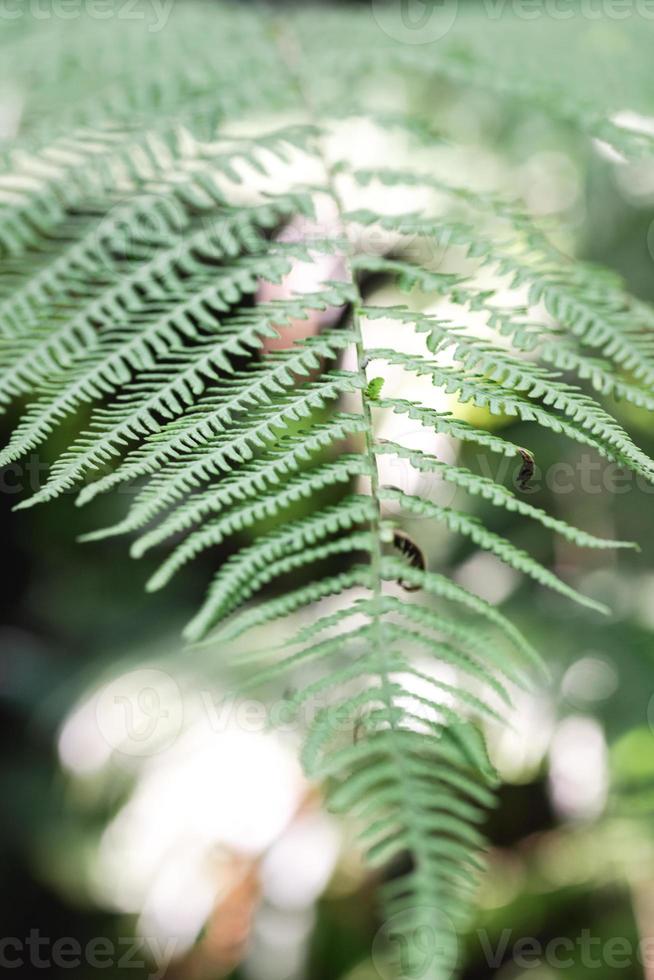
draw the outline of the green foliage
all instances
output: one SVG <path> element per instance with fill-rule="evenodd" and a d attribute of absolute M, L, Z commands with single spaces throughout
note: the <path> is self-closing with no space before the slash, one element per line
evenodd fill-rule
<path fill-rule="evenodd" d="M 384 377 L 375 377 L 369 381 L 364 391 L 364 394 L 367 399 L 371 401 L 377 401 L 381 393 L 384 383 Z"/>
<path fill-rule="evenodd" d="M 577 547 L 600 549 L 630 545 L 598 538 L 534 507 L 498 480 L 376 435 L 382 413 L 404 415 L 412 424 L 521 463 L 530 452 L 459 415 L 462 404 L 547 428 L 652 481 L 654 466 L 592 392 L 618 397 L 650 411 L 654 406 L 653 311 L 628 295 L 615 277 L 564 257 L 518 204 L 404 167 L 368 170 L 329 157 L 327 137 L 335 119 L 365 115 L 390 125 L 389 114 L 349 103 L 357 81 L 384 59 L 385 69 L 462 81 L 462 65 L 447 47 L 436 67 L 426 53 L 378 39 L 358 15 L 342 12 L 326 18 L 326 37 L 337 25 L 343 45 L 331 48 L 301 13 L 281 25 L 255 9 L 182 5 L 161 37 L 111 22 L 102 33 L 83 21 L 70 33 L 54 20 L 45 32 L 21 23 L 13 27 L 16 59 L 7 69 L 21 79 L 20 58 L 36 53 L 34 87 L 40 94 L 27 107 L 24 136 L 5 151 L 0 188 L 0 404 L 28 403 L 0 460 L 5 465 L 41 448 L 53 433 L 67 439 L 45 485 L 20 507 L 79 490 L 79 504 L 117 487 L 135 486 L 128 512 L 118 524 L 86 535 L 90 539 L 134 531 L 133 556 L 170 542 L 173 548 L 147 585 L 158 590 L 200 554 L 228 542 L 231 554 L 219 568 L 185 636 L 229 650 L 258 629 L 301 610 L 306 620 L 279 650 L 260 643 L 247 660 L 256 685 L 289 674 L 296 685 L 290 711 L 317 697 L 323 705 L 307 732 L 302 758 L 308 774 L 329 784 L 333 806 L 356 815 L 370 863 L 383 865 L 410 851 L 411 871 L 383 888 L 389 914 L 438 907 L 458 929 L 465 926 L 483 840 L 477 829 L 497 782 L 478 727 L 484 718 L 502 719 L 513 683 L 526 683 L 542 666 L 530 643 L 494 606 L 432 569 L 408 562 L 393 548 L 394 534 L 416 518 L 429 534 L 438 524 L 558 593 L 596 610 L 598 606 L 517 546 L 464 511 L 380 484 L 378 460 L 392 454 L 416 471 L 538 522 Z M 261 280 L 279 283 L 296 262 L 332 252 L 346 259 L 346 277 L 287 299 L 254 302 Z M 644 150 L 596 109 L 590 113 L 536 84 L 517 95 L 627 153 Z M 381 392 L 387 378 L 368 373 L 371 364 L 425 378 L 452 401 L 449 411 Z M 424 211 L 406 214 L 350 206 L 352 187 L 426 191 Z M 346 308 L 346 321 L 274 354 L 265 349 L 285 325 L 334 308 Z M 316 207 L 325 200 L 338 216 L 334 231 L 301 243 L 278 239 L 277 232 L 291 221 L 317 219 Z M 382 276 L 409 293 L 405 306 L 375 305 L 365 294 L 366 274 Z M 308 163 L 320 179 L 275 190 L 264 181 L 290 160 Z M 436 140 L 413 119 L 396 112 L 391 122 L 421 146 Z M 91 59 L 97 59 L 97 88 L 80 100 L 69 97 Z M 367 346 L 368 329 L 380 320 L 393 326 L 394 347 Z M 368 228 L 383 236 L 383 254 L 352 246 Z M 457 256 L 459 272 L 443 272 L 433 259 L 435 246 Z M 71 437 L 71 423 L 82 406 L 91 406 L 91 420 Z M 235 117 L 251 118 L 253 137 L 228 127 Z M 278 129 L 257 131 L 257 119 L 282 115 Z M 465 80 L 485 84 L 489 77 L 481 61 Z M 424 342 L 424 353 L 408 353 L 408 336 Z M 490 80 L 501 95 L 509 88 L 494 70 Z M 484 325 L 480 333 L 468 326 L 472 313 Z"/>

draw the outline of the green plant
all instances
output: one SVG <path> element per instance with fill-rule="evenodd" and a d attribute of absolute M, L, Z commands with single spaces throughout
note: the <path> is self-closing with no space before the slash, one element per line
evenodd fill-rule
<path fill-rule="evenodd" d="M 2 340 L 1 402 L 26 400 L 28 406 L 0 460 L 5 465 L 37 449 L 82 406 L 95 405 L 90 421 L 57 457 L 47 482 L 22 508 L 80 488 L 79 503 L 135 480 L 139 489 L 123 521 L 86 537 L 138 532 L 133 555 L 184 536 L 149 582 L 158 589 L 200 552 L 234 541 L 186 635 L 189 641 L 227 644 L 326 597 L 341 597 L 340 609 L 319 615 L 278 651 L 259 645 L 250 684 L 301 671 L 289 709 L 319 695 L 326 701 L 307 734 L 302 760 L 310 776 L 330 782 L 332 805 L 357 815 L 370 862 L 384 864 L 409 852 L 412 869 L 382 887 L 389 915 L 406 914 L 412 929 L 444 913 L 437 972 L 450 970 L 456 930 L 465 926 L 483 839 L 477 828 L 497 782 L 477 723 L 510 703 L 509 685 L 540 669 L 538 653 L 499 610 L 433 569 L 386 508 L 391 502 L 405 516 L 442 524 L 538 582 L 594 609 L 598 605 L 470 514 L 379 483 L 378 459 L 393 454 L 414 468 L 540 523 L 581 548 L 627 547 L 627 542 L 603 540 L 547 514 L 496 480 L 398 443 L 376 439 L 375 419 L 385 412 L 515 461 L 525 490 L 534 463 L 529 450 L 457 415 L 384 393 L 384 372 L 395 366 L 430 381 L 461 404 L 545 427 L 652 481 L 654 465 L 591 392 L 654 409 L 653 310 L 627 294 L 617 276 L 566 258 L 520 206 L 499 194 L 473 190 L 407 161 L 395 167 L 365 169 L 329 153 L 329 127 L 346 117 L 396 129 L 422 151 L 439 140 L 427 122 L 383 105 L 356 104 L 357 83 L 371 71 L 492 86 L 498 95 L 518 97 L 629 155 L 647 151 L 649 138 L 626 131 L 588 102 L 490 70 L 477 50 L 456 45 L 419 52 L 372 31 L 369 16 L 339 10 L 299 13 L 278 19 L 261 9 L 185 5 L 157 35 L 114 21 L 101 34 L 93 21 L 37 26 L 18 20 L 9 29 L 8 76 L 19 78 L 28 57 L 43 95 L 26 109 L 24 135 L 5 150 L 0 219 L 0 332 Z M 251 302 L 261 280 L 279 282 L 297 261 L 313 262 L 319 254 L 336 254 L 346 262 L 346 276 L 305 294 L 266 303 Z M 344 321 L 275 354 L 263 349 L 286 323 L 340 306 L 349 309 Z M 419 189 L 423 210 L 395 214 L 347 203 L 378 186 Z M 376 305 L 365 296 L 367 275 L 394 281 L 410 294 L 405 305 Z M 302 216 L 315 230 L 316 206 L 327 200 L 330 224 L 295 242 L 276 233 Z M 381 319 L 394 325 L 398 343 L 391 348 L 366 345 L 365 326 Z M 457 670 L 455 685 L 419 668 L 414 652 Z M 411 331 L 424 338 L 427 354 L 408 353 L 404 339 Z M 274 194 L 264 175 L 280 170 L 289 185 Z M 445 299 L 457 313 L 426 312 L 426 302 Z M 238 536 L 272 518 L 275 524 L 245 542 Z M 248 138 L 229 125 L 237 116 L 248 124 Z M 91 64 L 95 88 L 79 98 Z M 472 314 L 484 322 L 482 334 L 467 327 Z M 352 368 L 338 366 L 346 351 L 355 352 Z M 445 271 L 443 256 L 456 257 L 457 271 Z M 311 179 L 294 179 L 298 159 Z M 307 584 L 287 584 L 299 569 Z M 509 285 L 514 302 L 498 301 Z"/>

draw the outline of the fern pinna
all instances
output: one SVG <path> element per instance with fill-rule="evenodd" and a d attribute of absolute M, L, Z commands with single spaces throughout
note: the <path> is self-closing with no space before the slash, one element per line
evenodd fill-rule
<path fill-rule="evenodd" d="M 513 96 L 630 155 L 648 151 L 648 137 L 621 129 L 607 112 L 535 83 L 518 85 L 484 61 L 482 48 L 468 52 L 464 73 L 457 44 L 410 48 L 374 29 L 366 13 L 338 11 L 298 12 L 275 18 L 258 8 L 183 4 L 159 35 L 135 24 L 16 20 L 7 30 L 8 73 L 28 92 L 20 133 L 4 149 L 0 190 L 1 405 L 26 401 L 24 413 L 0 459 L 4 465 L 36 450 L 83 406 L 91 406 L 90 420 L 55 461 L 48 480 L 21 508 L 79 489 L 79 504 L 126 483 L 137 488 L 123 520 L 86 537 L 134 534 L 134 556 L 161 545 L 170 548 L 148 588 L 162 588 L 194 557 L 227 541 L 233 546 L 185 635 L 229 658 L 230 646 L 252 645 L 250 684 L 289 675 L 291 711 L 318 695 L 324 703 L 307 732 L 302 759 L 310 776 L 326 782 L 333 807 L 355 814 L 369 861 L 384 865 L 409 854 L 408 871 L 382 886 L 388 916 L 410 938 L 423 923 L 436 941 L 433 976 L 448 976 L 456 959 L 456 935 L 465 927 L 484 842 L 479 827 L 498 780 L 487 757 L 479 723 L 507 716 L 512 685 L 531 682 L 542 666 L 530 643 L 498 609 L 437 571 L 403 527 L 413 517 L 440 524 L 550 589 L 595 609 L 596 604 L 469 513 L 382 482 L 379 463 L 385 456 L 535 522 L 583 548 L 625 548 L 628 543 L 600 539 L 541 510 L 504 483 L 428 452 L 378 437 L 380 418 L 393 412 L 411 425 L 513 460 L 525 490 L 534 464 L 529 450 L 452 412 L 392 395 L 383 384 L 389 369 L 428 379 L 454 402 L 547 428 L 652 481 L 654 465 L 598 401 L 600 394 L 654 409 L 654 312 L 627 294 L 615 276 L 565 258 L 518 204 L 414 163 L 439 139 L 426 121 L 365 97 L 367 77 L 411 77 L 428 92 L 442 82 L 494 85 L 495 98 Z M 395 133 L 407 151 L 403 166 L 367 168 L 331 152 L 333 132 L 344 124 Z M 308 293 L 257 303 L 260 282 L 280 282 L 297 262 L 315 263 L 322 254 L 339 256 L 347 272 Z M 268 341 L 311 312 L 343 308 L 347 313 L 312 337 L 271 353 Z M 264 634 L 269 623 L 313 607 L 284 648 L 269 649 Z M 405 305 L 379 303 L 366 290 L 370 278 L 399 284 L 408 294 Z M 383 323 L 393 346 L 372 345 L 375 321 Z M 278 234 L 304 219 L 309 236 Z M 406 214 L 403 189 L 422 205 Z"/>

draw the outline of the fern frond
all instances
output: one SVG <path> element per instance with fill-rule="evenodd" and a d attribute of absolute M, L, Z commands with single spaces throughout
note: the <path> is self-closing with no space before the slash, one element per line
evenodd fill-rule
<path fill-rule="evenodd" d="M 598 612 L 609 613 L 607 608 L 577 593 L 524 552 L 516 548 L 506 539 L 489 531 L 476 520 L 462 512 L 444 507 L 392 488 L 382 488 L 379 492 L 381 500 L 394 500 L 408 513 L 419 517 L 429 517 L 446 524 L 450 530 L 467 536 L 482 549 L 492 553 L 517 570 L 531 576 L 537 581 Z"/>
<path fill-rule="evenodd" d="M 120 470 L 86 487 L 79 500 L 82 504 L 103 490 L 154 471 L 161 463 L 223 431 L 239 411 L 268 404 L 294 384 L 296 376 L 306 376 L 320 364 L 320 357 L 332 357 L 342 348 L 341 337 L 321 338 L 293 356 L 281 354 L 249 373 L 235 372 L 231 361 L 256 351 L 265 337 L 278 337 L 277 324 L 264 316 L 257 316 L 232 329 L 207 340 L 188 351 L 177 350 L 176 359 L 157 365 L 158 369 L 140 378 L 138 388 L 132 388 L 118 400 L 115 410 L 98 410 L 90 424 L 97 438 L 79 441 L 53 468 L 52 477 L 40 493 L 30 499 L 29 505 L 50 498 L 73 487 L 79 479 L 107 463 L 128 440 L 151 434 L 141 450 L 135 452 Z M 232 380 L 222 395 L 205 397 L 197 410 L 177 422 L 175 418 L 202 393 L 219 369 L 230 374 Z M 21 453 L 31 446 L 27 441 L 29 432 L 42 424 L 42 404 L 36 403 L 34 415 L 29 414 L 15 432 L 21 439 L 14 452 Z M 171 419 L 167 424 L 157 424 L 156 416 Z M 7 460 L 13 447 L 11 443 L 7 448 Z M 275 322 L 283 314 L 274 314 Z"/>
<path fill-rule="evenodd" d="M 205 209 L 220 201 L 218 177 L 241 183 L 244 164 L 265 175 L 268 159 L 286 160 L 289 149 L 306 150 L 316 133 L 314 127 L 297 125 L 282 127 L 253 139 L 233 138 L 203 146 L 174 120 L 167 131 L 139 133 L 131 129 L 81 130 L 40 150 L 38 156 L 28 152 L 14 159 L 22 174 L 19 189 L 13 189 L 11 203 L 0 216 L 0 246 L 11 256 L 27 254 L 17 268 L 26 280 L 23 293 L 0 306 L 0 323 L 14 320 L 19 309 L 29 315 L 34 301 L 57 294 L 75 269 L 100 258 L 110 266 L 117 264 L 113 244 L 138 241 L 139 226 L 157 228 L 165 219 L 177 226 L 184 216 L 183 204 Z M 88 201 L 114 194 L 117 176 L 124 182 L 121 196 L 108 204 L 118 205 L 92 222 L 89 232 L 49 260 L 52 235 L 71 212 L 88 207 Z M 13 187 L 12 173 L 3 174 L 0 189 Z"/>
<path fill-rule="evenodd" d="M 488 408 L 491 414 L 513 415 L 528 421 L 536 421 L 544 427 L 564 434 L 574 440 L 593 447 L 606 458 L 619 462 L 650 480 L 654 480 L 654 468 L 647 455 L 637 448 L 621 427 L 590 398 L 571 386 L 557 380 L 550 374 L 490 349 L 484 349 L 484 343 L 470 343 L 456 349 L 454 356 L 460 358 L 466 368 L 466 373 L 392 350 L 370 349 L 370 360 L 381 359 L 417 374 L 429 374 L 434 384 L 464 403 L 470 402 L 479 407 Z M 531 402 L 515 392 L 524 392 L 532 399 L 542 399 Z M 550 406 L 563 414 L 559 415 L 549 411 Z M 481 375 L 473 374 L 474 368 L 484 371 Z"/>
<path fill-rule="evenodd" d="M 416 470 L 438 474 L 441 478 L 456 485 L 472 495 L 482 497 L 496 506 L 531 517 L 580 547 L 601 549 L 624 548 L 637 548 L 636 543 L 599 538 L 549 515 L 544 511 L 519 498 L 502 485 L 487 477 L 474 473 L 468 469 L 443 462 L 434 457 L 419 450 L 409 449 L 399 444 L 385 440 L 375 447 L 376 455 L 392 454 L 400 458 L 407 459 Z"/>
<path fill-rule="evenodd" d="M 498 781 L 484 744 L 484 726 L 506 716 L 514 685 L 527 686 L 547 671 L 531 643 L 499 609 L 440 572 L 407 533 L 416 525 L 460 537 L 538 583 L 592 610 L 603 608 L 482 521 L 473 510 L 479 501 L 535 521 L 582 549 L 626 548 L 629 542 L 604 540 L 547 513 L 487 476 L 377 435 L 391 412 L 451 440 L 516 461 L 531 461 L 531 450 L 459 417 L 462 404 L 548 430 L 652 481 L 654 465 L 598 397 L 621 398 L 645 410 L 654 410 L 654 311 L 628 294 L 618 276 L 564 257 L 519 202 L 450 181 L 446 157 L 384 168 L 361 167 L 345 144 L 333 160 L 331 136 L 364 119 L 427 150 L 450 150 L 434 122 L 368 99 L 359 81 L 383 72 L 409 73 L 417 86 L 484 84 L 495 94 L 544 109 L 571 129 L 634 156 L 651 149 L 651 139 L 619 126 L 609 99 L 575 98 L 566 87 L 522 77 L 505 51 L 495 65 L 475 32 L 468 56 L 447 39 L 435 52 L 371 34 L 369 13 L 326 10 L 318 37 L 309 10 L 290 11 L 283 24 L 249 5 L 203 7 L 190 1 L 172 11 L 172 31 L 124 30 L 114 17 L 101 37 L 87 18 L 69 35 L 59 21 L 13 25 L 7 63 L 26 99 L 20 133 L 0 156 L 0 408 L 24 401 L 27 408 L 0 456 L 0 466 L 41 448 L 56 431 L 58 449 L 48 480 L 22 507 L 77 491 L 80 505 L 113 490 L 134 488 L 130 505 L 115 525 L 86 534 L 87 541 L 136 531 L 132 555 L 168 546 L 147 588 L 159 589 L 199 555 L 226 554 L 185 634 L 192 643 L 215 647 L 257 687 L 292 678 L 289 712 L 316 701 L 320 709 L 306 731 L 301 757 L 309 776 L 325 782 L 333 807 L 352 815 L 371 864 L 410 854 L 412 870 L 382 887 L 389 914 L 428 924 L 442 947 L 433 978 L 452 975 L 457 931 L 465 927 L 483 849 L 480 827 Z M 381 484 L 379 460 L 389 454 L 461 491 L 461 510 Z M 314 291 L 260 303 L 261 282 L 280 284 L 300 263 L 314 264 Z M 386 374 L 428 378 L 452 410 L 421 404 L 410 385 L 391 397 Z M 368 273 L 411 295 L 391 306 L 366 294 Z M 300 322 L 307 336 L 281 351 L 269 351 Z M 316 273 L 326 255 L 345 270 L 336 282 Z M 274 646 L 256 637 L 282 625 L 288 636 Z"/>
<path fill-rule="evenodd" d="M 327 423 L 312 426 L 310 431 L 301 430 L 297 435 L 283 437 L 277 446 L 252 462 L 245 463 L 230 477 L 224 478 L 180 505 L 166 519 L 136 540 L 131 550 L 135 557 L 139 557 L 152 547 L 202 521 L 207 515 L 218 513 L 224 508 L 237 502 L 255 497 L 291 478 L 300 471 L 322 450 L 333 448 L 350 436 L 364 433 L 366 428 L 361 415 L 338 413 Z M 86 539 L 91 539 L 103 532 L 91 532 Z"/>
<path fill-rule="evenodd" d="M 276 489 L 268 494 L 258 494 L 255 501 L 249 505 L 231 510 L 224 518 L 206 523 L 184 540 L 148 582 L 148 589 L 155 590 L 168 583 L 171 577 L 188 561 L 196 556 L 203 550 L 217 545 L 240 530 L 251 527 L 254 523 L 275 517 L 301 499 L 311 498 L 319 492 L 335 484 L 348 484 L 354 477 L 371 475 L 370 465 L 364 456 L 344 456 L 335 461 L 312 469 L 302 476 L 289 480 L 282 489 Z"/>
<path fill-rule="evenodd" d="M 269 448 L 290 425 L 308 420 L 312 415 L 343 394 L 357 390 L 359 378 L 347 372 L 327 374 L 321 381 L 306 383 L 297 393 L 278 399 L 269 406 L 260 407 L 249 415 L 249 420 L 197 447 L 192 440 L 160 466 L 144 490 L 137 495 L 128 516 L 121 525 L 121 531 L 134 530 L 149 522 L 163 509 L 186 496 L 193 489 L 214 476 L 228 473 L 253 457 L 254 453 Z M 84 500 L 122 479 L 123 474 L 118 471 L 88 487 Z"/>

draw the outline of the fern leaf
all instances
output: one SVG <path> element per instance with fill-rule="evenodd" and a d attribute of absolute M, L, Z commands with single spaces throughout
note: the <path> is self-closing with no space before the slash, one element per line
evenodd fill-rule
<path fill-rule="evenodd" d="M 26 410 L 0 457 L 5 465 L 57 438 L 50 478 L 22 507 L 79 490 L 78 504 L 132 484 L 137 489 L 119 523 L 87 534 L 86 540 L 137 532 L 132 555 L 172 544 L 147 586 L 159 589 L 199 555 L 227 551 L 185 636 L 201 646 L 215 644 L 251 685 L 267 688 L 286 676 L 299 686 L 287 700 L 290 712 L 318 699 L 321 708 L 306 730 L 301 758 L 309 775 L 325 783 L 334 808 L 353 814 L 368 861 L 378 865 L 411 853 L 411 870 L 382 887 L 388 913 L 415 928 L 428 923 L 441 948 L 433 976 L 452 976 L 458 930 L 465 928 L 484 845 L 480 827 L 498 781 L 485 749 L 484 725 L 507 714 L 514 685 L 527 686 L 546 669 L 530 642 L 500 610 L 435 569 L 390 552 L 404 518 L 452 532 L 543 586 L 595 610 L 602 608 L 477 518 L 479 500 L 537 522 L 577 546 L 597 549 L 630 547 L 567 525 L 484 475 L 378 437 L 378 426 L 390 412 L 434 432 L 520 462 L 530 451 L 503 436 L 407 397 L 385 397 L 385 367 L 424 377 L 455 400 L 550 431 L 652 480 L 654 465 L 599 398 L 623 399 L 647 411 L 654 410 L 654 311 L 629 295 L 618 276 L 564 257 L 519 202 L 454 182 L 436 157 L 428 173 L 405 151 L 406 166 L 362 169 L 345 143 L 336 161 L 330 154 L 334 129 L 363 120 L 421 151 L 450 150 L 432 122 L 368 103 L 360 82 L 395 73 L 418 84 L 483 85 L 499 99 L 511 96 L 630 156 L 651 151 L 651 139 L 617 125 L 607 101 L 576 98 L 574 86 L 521 77 L 506 54 L 490 60 L 478 25 L 467 56 L 448 40 L 437 48 L 381 39 L 361 10 L 326 11 L 317 35 L 312 11 L 297 9 L 280 23 L 264 11 L 219 3 L 207 10 L 191 1 L 170 11 L 173 29 L 152 34 L 111 17 L 102 38 L 89 17 L 70 32 L 59 19 L 14 23 L 2 53 L 26 100 L 20 131 L 0 155 L 0 408 L 24 401 Z M 378 461 L 391 454 L 463 491 L 460 511 L 381 485 Z M 280 283 L 298 263 L 317 263 L 318 254 L 345 268 L 342 281 L 321 281 L 314 291 L 267 303 L 257 301 L 261 281 Z M 366 294 L 368 272 L 412 295 L 385 307 Z M 314 335 L 275 354 L 267 349 L 298 320 Z M 283 623 L 288 639 L 276 646 L 247 639 Z M 381 320 L 391 341 L 370 341 Z M 387 520 L 385 503 L 398 505 L 402 519 Z"/>

